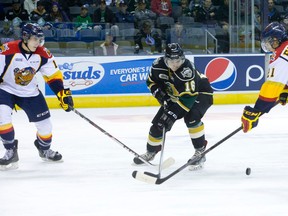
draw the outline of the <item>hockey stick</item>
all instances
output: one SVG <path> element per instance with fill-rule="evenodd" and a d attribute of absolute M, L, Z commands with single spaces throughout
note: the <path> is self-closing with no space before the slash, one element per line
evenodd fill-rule
<path fill-rule="evenodd" d="M 116 138 L 99 126 L 91 120 L 77 110 L 75 108 L 71 107 L 71 110 L 79 116 L 88 122 L 96 128 L 106 135 L 111 138 L 119 144 L 125 149 L 127 150 L 146 164 L 154 167 L 158 165 L 154 164 L 153 164 L 148 161 L 147 161 L 144 159 L 138 154 L 122 142 Z M 175 160 L 171 157 L 167 159 L 163 162 L 162 168 L 163 166 L 163 169 L 167 168 L 175 163 Z"/>
<path fill-rule="evenodd" d="M 148 172 L 141 173 L 137 171 L 133 171 L 132 175 L 134 178 L 147 183 L 154 184 L 161 184 L 169 179 L 187 167 L 197 161 L 211 151 L 224 142 L 228 139 L 235 135 L 237 133 L 242 130 L 243 126 L 241 124 L 241 126 L 229 134 L 225 137 L 209 148 L 201 154 L 190 160 L 180 167 L 165 177 L 163 178 L 158 178 L 155 174 Z M 278 100 L 274 105 L 273 107 L 276 106 L 279 102 Z M 265 112 L 261 113 L 259 117 L 263 115 L 264 113 Z"/>
<path fill-rule="evenodd" d="M 163 130 L 162 141 L 162 149 L 161 151 L 159 164 L 158 175 L 159 179 L 161 177 L 162 163 L 163 161 L 164 149 L 166 137 L 166 130 L 164 126 Z"/>

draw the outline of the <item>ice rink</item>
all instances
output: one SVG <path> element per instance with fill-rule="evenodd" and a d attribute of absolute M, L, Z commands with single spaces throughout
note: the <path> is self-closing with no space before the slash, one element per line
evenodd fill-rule
<path fill-rule="evenodd" d="M 268 114 L 263 115 L 257 128 L 246 134 L 241 131 L 207 154 L 207 161 L 203 170 L 197 171 L 184 170 L 160 185 L 151 185 L 134 179 L 131 174 L 134 170 L 152 172 L 156 174 L 159 170 L 146 166 L 138 166 L 132 165 L 133 154 L 129 152 L 118 143 L 97 129 L 73 112 L 67 113 L 60 109 L 51 109 L 53 127 L 53 150 L 57 150 L 63 155 L 64 163 L 48 163 L 41 160 L 33 143 L 35 136 L 35 125 L 30 123 L 22 110 L 13 113 L 14 126 L 19 144 L 19 169 L 0 172 L 0 216 L 150 216 L 255 216 L 288 215 L 288 134 L 287 126 L 288 118 L 288 107 L 278 105 Z M 76 109 L 116 138 L 135 151 L 140 154 L 145 153 L 146 141 L 151 121 L 158 108 L 154 107 L 134 108 Z M 244 105 L 214 105 L 207 113 L 204 119 L 207 140 L 210 147 L 239 127 L 241 115 Z M 176 122 L 172 130 L 167 134 L 164 158 L 172 157 L 176 160 L 175 164 L 162 172 L 162 178 L 184 164 L 194 153 L 184 122 L 181 120 Z M 252 169 L 251 175 L 247 176 L 244 172 L 248 166 Z M 0 156 L 4 155 L 4 147 L 0 145 Z M 159 157 L 155 157 L 154 163 L 159 163 Z"/>

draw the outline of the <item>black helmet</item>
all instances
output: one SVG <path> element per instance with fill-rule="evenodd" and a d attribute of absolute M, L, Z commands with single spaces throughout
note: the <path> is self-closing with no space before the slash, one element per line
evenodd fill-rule
<path fill-rule="evenodd" d="M 177 43 L 171 43 L 167 45 L 165 51 L 165 57 L 171 59 L 175 59 L 184 58 L 184 54 L 182 49 L 180 45 Z"/>

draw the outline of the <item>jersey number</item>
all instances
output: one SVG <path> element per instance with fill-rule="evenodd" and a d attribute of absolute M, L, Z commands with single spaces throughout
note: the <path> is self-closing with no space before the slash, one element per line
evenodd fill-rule
<path fill-rule="evenodd" d="M 185 91 L 188 92 L 195 92 L 195 83 L 193 79 L 192 81 L 186 82 L 185 85 Z"/>
<path fill-rule="evenodd" d="M 271 70 L 270 68 L 267 74 L 267 78 L 275 77 L 274 76 L 275 68 L 271 68 Z"/>

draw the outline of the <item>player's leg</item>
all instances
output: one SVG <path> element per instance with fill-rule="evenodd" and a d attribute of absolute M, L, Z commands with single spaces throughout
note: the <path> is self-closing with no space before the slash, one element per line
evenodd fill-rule
<path fill-rule="evenodd" d="M 204 124 L 201 119 L 205 114 L 208 109 L 212 104 L 213 100 L 212 101 L 212 96 L 200 95 L 193 106 L 189 113 L 184 117 L 185 122 L 188 129 L 191 140 L 194 147 L 195 151 L 193 155 L 190 160 L 191 160 L 198 156 L 205 151 L 207 144 L 207 142 L 205 138 L 205 131 Z M 193 163 L 191 164 L 190 169 L 192 170 L 201 168 L 206 160 L 206 156 L 200 158 Z"/>
<path fill-rule="evenodd" d="M 38 96 L 27 98 L 22 98 L 19 102 L 19 106 L 24 110 L 27 115 L 30 122 L 34 122 L 37 129 L 36 139 L 34 143 L 39 153 L 39 155 L 43 160 L 54 161 L 59 161 L 62 159 L 62 155 L 56 151 L 50 149 L 52 141 L 52 125 L 50 119 L 50 112 L 44 97 L 41 92 Z"/>
<path fill-rule="evenodd" d="M 19 161 L 18 153 L 17 148 L 18 150 L 18 141 L 14 139 L 15 137 L 15 133 L 14 128 L 12 122 L 12 109 L 14 106 L 14 96 L 0 89 L 0 136 L 6 151 L 4 155 L 0 160 L 0 170 L 14 169 L 18 168 L 18 159 Z"/>
<path fill-rule="evenodd" d="M 161 152 L 161 147 L 163 139 L 163 131 L 158 128 L 157 125 L 158 122 L 163 113 L 164 109 L 162 106 L 158 111 L 153 120 L 152 121 L 152 125 L 150 128 L 146 146 L 146 153 L 142 154 L 141 156 L 144 160 L 149 161 L 153 160 L 156 155 L 160 150 Z M 144 162 L 137 157 L 136 156 L 133 160 L 135 164 L 143 164 Z"/>

